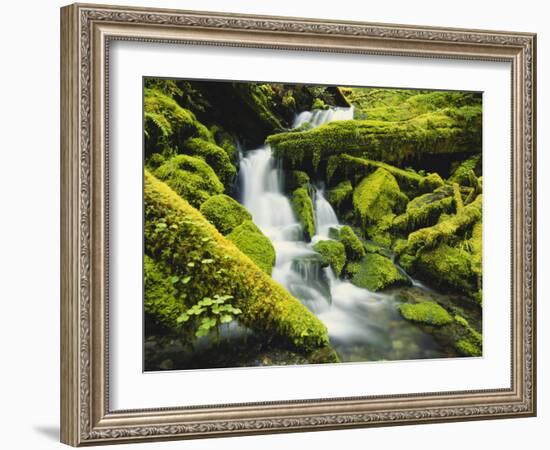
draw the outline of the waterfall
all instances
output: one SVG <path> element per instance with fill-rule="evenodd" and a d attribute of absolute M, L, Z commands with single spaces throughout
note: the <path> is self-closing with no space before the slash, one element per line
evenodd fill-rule
<path fill-rule="evenodd" d="M 303 230 L 293 211 L 290 200 L 284 193 L 284 173 L 274 157 L 268 144 L 257 149 L 246 152 L 241 159 L 239 174 L 240 182 L 241 202 L 251 214 L 254 222 L 273 243 L 276 253 L 276 263 L 273 269 L 273 278 L 280 283 L 314 312 L 319 312 L 329 305 L 331 300 L 329 281 L 323 268 L 321 258 L 303 238 Z M 353 108 L 331 108 L 326 110 L 305 111 L 297 115 L 292 127 L 298 127 L 308 122 L 313 128 L 335 120 L 353 120 Z M 322 188 L 315 193 L 315 222 L 318 232 L 313 242 L 328 238 L 329 228 L 338 226 L 338 220 L 332 208 L 324 196 Z"/>
<path fill-rule="evenodd" d="M 339 222 L 335 212 L 331 205 L 326 199 L 324 195 L 324 188 L 317 188 L 314 194 L 315 225 L 316 229 L 316 236 L 312 240 L 315 242 L 319 240 L 328 239 L 330 238 L 329 233 L 331 228 L 336 229 L 340 228 Z"/>
<path fill-rule="evenodd" d="M 240 159 L 239 182 L 240 200 L 251 214 L 254 222 L 272 242 L 276 253 L 276 261 L 271 276 L 314 313 L 327 327 L 332 344 L 344 361 L 385 359 L 392 354 L 392 339 L 399 338 L 418 343 L 417 347 L 408 348 L 405 357 L 435 354 L 424 333 L 417 328 L 402 320 L 396 310 L 393 294 L 374 293 L 337 278 L 330 267 L 323 267 L 321 256 L 313 249 L 314 244 L 320 240 L 330 239 L 330 228 L 338 229 L 340 225 L 335 211 L 327 200 L 322 185 L 314 189 L 314 217 L 316 233 L 311 242 L 305 242 L 302 227 L 294 214 L 290 200 L 284 193 L 284 173 L 268 144 L 259 148 L 243 152 Z M 308 123 L 312 129 L 332 121 L 353 119 L 353 108 L 331 108 L 324 110 L 304 111 L 296 116 L 292 127 L 296 128 Z M 392 323 L 400 324 L 398 328 L 390 328 Z"/>

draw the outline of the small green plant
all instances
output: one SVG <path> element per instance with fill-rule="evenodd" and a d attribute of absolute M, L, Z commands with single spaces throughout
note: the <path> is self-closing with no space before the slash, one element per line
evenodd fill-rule
<path fill-rule="evenodd" d="M 177 323 L 186 323 L 191 321 L 196 328 L 195 337 L 200 337 L 207 336 L 212 330 L 216 330 L 217 335 L 219 335 L 219 325 L 231 322 L 234 318 L 242 313 L 242 310 L 233 306 L 229 301 L 234 297 L 230 295 L 220 295 L 216 294 L 213 298 L 205 297 L 182 314 L 177 319 Z"/>

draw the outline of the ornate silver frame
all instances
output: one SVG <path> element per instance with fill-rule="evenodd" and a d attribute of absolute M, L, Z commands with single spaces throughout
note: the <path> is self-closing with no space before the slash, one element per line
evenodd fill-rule
<path fill-rule="evenodd" d="M 61 386 L 61 441 L 74 446 L 153 440 L 321 430 L 343 428 L 527 416 L 536 415 L 536 291 L 535 131 L 536 39 L 535 34 L 459 29 L 453 29 L 231 14 L 75 4 L 61 8 Z M 108 394 L 108 300 L 107 241 L 108 175 L 106 170 L 108 126 L 107 94 L 109 43 L 114 40 L 127 40 L 190 43 L 230 46 L 462 59 L 508 61 L 512 67 L 512 361 L 512 383 L 509 389 L 312 400 L 153 410 L 110 411 Z"/>

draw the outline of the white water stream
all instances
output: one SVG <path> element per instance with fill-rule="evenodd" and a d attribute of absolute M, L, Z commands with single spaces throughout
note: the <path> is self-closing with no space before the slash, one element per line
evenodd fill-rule
<path fill-rule="evenodd" d="M 301 226 L 294 214 L 290 200 L 284 193 L 284 172 L 274 157 L 268 144 L 263 147 L 245 152 L 241 158 L 239 174 L 242 203 L 252 215 L 254 222 L 272 242 L 276 251 L 276 260 L 272 276 L 313 312 L 327 326 L 332 344 L 343 361 L 361 361 L 377 359 L 410 359 L 440 356 L 433 339 L 400 317 L 395 308 L 394 294 L 376 293 L 357 287 L 348 281 L 337 279 L 330 267 L 321 268 L 320 255 L 313 250 L 313 244 L 320 240 L 329 239 L 329 229 L 340 227 L 337 215 L 325 197 L 323 189 L 319 187 L 313 192 L 316 234 L 309 243 L 305 241 Z M 314 128 L 332 121 L 353 119 L 353 108 L 331 108 L 326 110 L 305 111 L 299 114 L 294 121 L 293 128 L 299 127 L 308 122 Z"/>

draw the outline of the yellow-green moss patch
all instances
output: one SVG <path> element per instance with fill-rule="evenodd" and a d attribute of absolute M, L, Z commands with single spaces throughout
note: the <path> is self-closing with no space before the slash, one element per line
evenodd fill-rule
<path fill-rule="evenodd" d="M 222 234 L 226 235 L 231 232 L 235 228 L 246 220 L 252 220 L 251 214 L 247 211 L 245 207 L 232 198 L 224 194 L 219 194 L 211 197 L 200 206 L 200 211 L 206 219 L 216 227 Z"/>
<path fill-rule="evenodd" d="M 317 252 L 322 256 L 322 260 L 325 265 L 330 265 L 336 275 L 339 277 L 346 263 L 346 252 L 344 246 L 341 242 L 330 240 L 324 240 L 316 243 L 313 248 Z"/>
<path fill-rule="evenodd" d="M 222 236 L 200 213 L 165 184 L 155 178 L 146 171 L 144 183 L 145 219 L 144 223 L 145 245 L 145 254 L 154 261 L 169 269 L 168 276 L 174 277 L 174 296 L 190 307 L 205 297 L 212 298 L 216 295 L 230 295 L 234 306 L 243 310 L 237 319 L 244 325 L 269 338 L 277 338 L 302 351 L 308 351 L 329 345 L 326 327 L 304 306 L 262 270 L 230 241 Z M 158 320 L 169 326 L 172 322 L 161 314 Z"/>
<path fill-rule="evenodd" d="M 351 282 L 357 286 L 368 289 L 372 291 L 378 291 L 392 286 L 401 285 L 405 285 L 410 283 L 407 277 L 401 273 L 389 258 L 375 253 L 368 253 L 361 261 L 347 263 L 346 270 L 352 277 Z"/>
<path fill-rule="evenodd" d="M 434 302 L 421 302 L 423 303 L 411 304 L 407 303 L 398 305 L 398 309 L 402 316 L 409 321 L 431 325 L 442 326 L 452 322 L 452 318 L 446 310 L 438 304 Z"/>
<path fill-rule="evenodd" d="M 154 171 L 154 175 L 161 180 L 166 182 L 171 188 L 195 207 L 200 207 L 201 204 L 213 195 L 219 194 L 224 191 L 224 187 L 211 167 L 202 159 L 186 155 L 177 155 L 166 161 Z"/>
<path fill-rule="evenodd" d="M 227 239 L 233 242 L 242 252 L 248 256 L 266 273 L 271 275 L 272 269 L 275 262 L 275 251 L 271 242 L 251 220 L 246 220 L 227 235 Z"/>
<path fill-rule="evenodd" d="M 314 210 L 311 198 L 306 187 L 299 187 L 292 192 L 292 203 L 293 209 L 297 217 L 303 228 L 305 235 L 309 239 L 315 235 Z"/>

